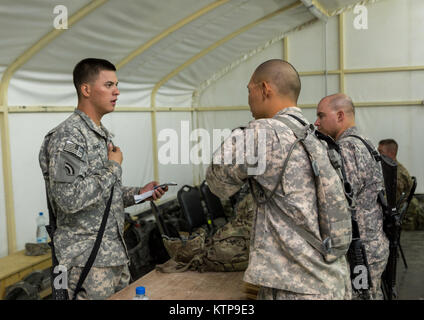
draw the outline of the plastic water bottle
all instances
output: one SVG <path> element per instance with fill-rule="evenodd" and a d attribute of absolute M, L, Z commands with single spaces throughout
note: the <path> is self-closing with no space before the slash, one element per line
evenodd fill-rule
<path fill-rule="evenodd" d="M 150 299 L 146 296 L 145 287 L 141 286 L 137 287 L 136 288 L 136 294 L 133 300 L 148 300 Z"/>
<path fill-rule="evenodd" d="M 37 217 L 36 221 L 37 225 L 36 238 L 36 242 L 39 243 L 47 243 L 47 232 L 46 228 L 47 222 L 44 215 L 43 216 L 43 212 L 39 212 L 39 214 Z"/>

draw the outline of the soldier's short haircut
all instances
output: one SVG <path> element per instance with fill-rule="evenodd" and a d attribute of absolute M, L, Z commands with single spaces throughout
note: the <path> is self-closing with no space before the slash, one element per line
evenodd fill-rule
<path fill-rule="evenodd" d="M 330 95 L 324 98 L 325 99 L 329 99 L 329 103 L 332 108 L 336 110 L 338 110 L 343 109 L 345 113 L 352 113 L 354 117 L 355 113 L 355 107 L 352 100 L 349 96 L 346 95 L 341 93 L 337 93 L 337 94 Z"/>
<path fill-rule="evenodd" d="M 379 142 L 379 145 L 384 146 L 385 146 L 390 150 L 397 154 L 398 149 L 398 145 L 396 141 L 393 139 L 384 139 Z"/>
<path fill-rule="evenodd" d="M 73 71 L 73 82 L 75 87 L 77 91 L 78 97 L 80 94 L 80 86 L 84 83 L 90 83 L 96 80 L 100 72 L 104 70 L 112 71 L 116 71 L 116 67 L 110 62 L 104 59 L 90 58 L 86 58 L 77 63 Z"/>
<path fill-rule="evenodd" d="M 276 88 L 281 96 L 289 96 L 293 101 L 297 102 L 298 98 L 300 94 L 301 87 L 301 83 L 299 75 L 296 69 L 289 62 L 279 59 L 272 59 L 263 63 L 257 67 L 254 73 L 253 78 L 255 82 L 263 81 L 267 81 L 273 84 Z"/>

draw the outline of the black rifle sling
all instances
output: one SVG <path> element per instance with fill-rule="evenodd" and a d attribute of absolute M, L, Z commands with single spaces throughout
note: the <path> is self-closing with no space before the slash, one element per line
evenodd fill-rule
<path fill-rule="evenodd" d="M 373 158 L 374 158 L 374 160 L 378 162 L 381 161 L 381 157 L 379 153 L 373 148 L 370 145 L 366 140 L 361 137 L 357 135 L 349 135 L 350 137 L 354 137 L 360 140 L 361 140 L 368 150 Z"/>
<path fill-rule="evenodd" d="M 83 269 L 78 282 L 74 291 L 73 300 L 76 300 L 78 293 L 86 290 L 82 286 L 94 262 L 102 240 L 106 225 L 109 214 L 112 201 L 114 189 L 114 185 L 111 190 L 111 193 L 104 212 L 100 228 L 97 235 L 93 248 L 89 257 Z"/>

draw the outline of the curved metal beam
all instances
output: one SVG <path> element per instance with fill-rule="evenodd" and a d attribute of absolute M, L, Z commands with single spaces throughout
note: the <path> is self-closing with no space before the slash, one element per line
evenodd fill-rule
<path fill-rule="evenodd" d="M 283 40 L 283 59 L 288 61 L 289 57 L 289 50 L 288 37 L 290 33 L 298 31 L 318 21 L 318 19 L 314 17 L 313 19 L 302 24 L 292 29 L 282 32 L 273 38 L 269 40 L 263 44 L 243 54 L 237 59 L 233 61 L 217 72 L 202 82 L 193 90 L 192 107 L 199 107 L 199 100 L 202 93 L 208 87 L 219 80 L 223 76 L 227 74 L 251 57 L 261 52 L 278 41 Z M 316 71 L 315 73 L 320 73 L 324 74 L 324 71 Z"/>
<path fill-rule="evenodd" d="M 4 72 L 2 78 L 0 85 L 0 105 L 7 106 L 7 91 L 10 80 L 14 73 L 32 57 L 49 43 L 64 32 L 67 30 L 65 29 L 53 29 L 34 44 L 14 61 Z M 79 10 L 68 19 L 68 28 L 102 5 L 109 0 L 93 0 L 87 5 Z"/>
<path fill-rule="evenodd" d="M 273 12 L 233 32 L 225 37 L 216 42 L 212 45 L 206 48 L 188 60 L 173 71 L 163 78 L 157 83 L 152 91 L 151 98 L 151 106 L 155 107 L 156 94 L 159 89 L 162 85 L 168 81 L 173 77 L 208 53 L 212 51 L 226 42 L 230 40 L 249 29 L 286 11 L 299 6 L 303 4 L 299 0 L 294 3 Z"/>
<path fill-rule="evenodd" d="M 167 29 L 136 49 L 132 52 L 126 57 L 116 64 L 117 71 L 135 58 L 140 55 L 149 48 L 164 38 L 191 22 L 220 6 L 230 1 L 228 0 L 218 0 L 208 5 L 189 16 L 180 21 L 174 25 L 168 28 Z"/>
<path fill-rule="evenodd" d="M 116 64 L 117 71 L 120 69 L 149 48 L 167 36 L 181 28 L 187 24 L 211 11 L 220 6 L 230 1 L 228 0 L 218 0 L 208 5 L 187 17 L 183 19 L 174 25 L 168 28 L 145 43 L 132 52 L 126 57 Z M 153 166 L 154 179 L 159 182 L 158 154 L 157 156 L 158 151 L 156 135 L 157 131 L 156 116 L 156 109 L 153 105 L 152 110 L 151 118 L 152 138 L 152 144 Z"/>
<path fill-rule="evenodd" d="M 1 136 L 1 141 L 3 168 L 3 172 L 5 199 L 6 218 L 8 243 L 8 253 L 10 254 L 16 251 L 16 229 L 14 211 L 13 186 L 12 181 L 12 171 L 10 145 L 8 113 L 8 96 L 7 98 L 9 83 L 14 73 L 32 57 L 54 39 L 67 30 L 65 29 L 54 29 L 45 35 L 22 54 L 11 64 L 7 68 L 3 74 L 0 84 L 0 105 L 3 111 L 0 116 Z M 71 16 L 68 20 L 68 28 L 102 5 L 109 0 L 94 0 Z"/>

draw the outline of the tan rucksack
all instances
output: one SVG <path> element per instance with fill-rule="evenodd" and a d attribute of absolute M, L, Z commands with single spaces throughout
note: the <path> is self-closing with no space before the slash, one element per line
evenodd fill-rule
<path fill-rule="evenodd" d="M 211 237 L 207 237 L 204 228 L 199 228 L 190 235 L 184 232 L 180 232 L 181 238 L 174 238 L 163 236 L 164 245 L 171 258 L 168 262 L 156 266 L 156 270 L 167 273 L 178 272 L 183 272 L 187 270 L 196 270 L 201 272 L 212 271 L 220 272 L 243 271 L 247 268 L 249 256 L 250 235 L 252 226 L 253 214 L 255 205 L 252 198 L 251 194 L 247 194 L 243 200 L 241 200 L 236 209 L 237 213 L 233 219 L 217 230 L 215 234 Z"/>
<path fill-rule="evenodd" d="M 308 242 L 312 246 L 322 254 L 326 262 L 330 263 L 342 256 L 346 255 L 352 239 L 352 230 L 351 215 L 344 190 L 340 165 L 341 161 L 340 155 L 336 153 L 331 153 L 326 143 L 318 138 L 315 134 L 315 130 L 313 125 L 308 125 L 304 121 L 293 115 L 288 115 L 297 120 L 292 120 L 286 116 L 278 116 L 273 119 L 281 122 L 292 130 L 296 138 L 284 162 L 282 171 L 278 180 L 279 185 L 282 178 L 293 150 L 299 143 L 308 154 L 314 174 L 317 196 L 317 201 L 319 224 L 321 239 L 316 238 L 313 234 L 300 227 L 288 216 L 283 214 L 282 217 L 286 223 Z M 285 140 L 280 136 L 281 128 L 277 126 L 271 120 L 271 125 L 275 131 L 280 142 Z M 260 204 L 273 200 L 272 198 L 276 190 L 277 185 L 271 194 L 265 201 L 259 202 L 255 199 Z M 300 127 L 296 122 L 300 122 Z"/>

